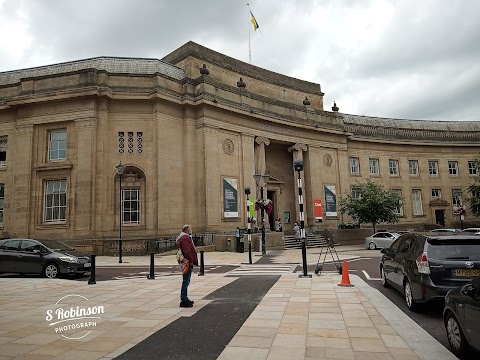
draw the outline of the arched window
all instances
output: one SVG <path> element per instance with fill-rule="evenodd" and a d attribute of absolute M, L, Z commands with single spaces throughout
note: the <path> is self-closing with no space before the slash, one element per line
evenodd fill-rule
<path fill-rule="evenodd" d="M 117 186 L 115 192 L 117 201 L 116 212 L 118 215 L 120 210 L 121 212 L 122 225 L 145 225 L 145 215 L 146 209 L 145 205 L 146 189 L 146 180 L 144 172 L 140 168 L 130 165 L 126 165 L 121 180 L 121 211 L 119 204 L 120 199 L 119 188 L 120 179 L 117 175 L 116 181 Z M 119 220 L 116 220 L 118 226 Z"/>

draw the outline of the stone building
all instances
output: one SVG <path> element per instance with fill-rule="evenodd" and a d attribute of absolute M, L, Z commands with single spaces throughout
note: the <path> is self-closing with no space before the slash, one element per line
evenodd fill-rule
<path fill-rule="evenodd" d="M 251 187 L 253 198 L 258 189 L 252 175 L 269 173 L 264 195 L 273 201 L 273 212 L 266 222 L 281 218 L 285 229 L 291 229 L 298 216 L 297 183 L 293 160 L 304 160 L 303 178 L 307 226 L 335 227 L 350 220 L 337 211 L 339 199 L 349 193 L 357 180 L 371 179 L 401 192 L 403 198 L 400 225 L 404 227 L 427 223 L 451 225 L 459 221 L 453 207 L 461 205 L 467 195 L 466 188 L 477 174 L 473 163 L 480 150 L 480 122 L 445 122 L 374 118 L 340 113 L 336 105 L 329 111 L 324 110 L 323 93 L 319 84 L 299 80 L 251 65 L 190 42 L 161 59 L 119 58 L 103 57 L 0 73 L 0 150 L 6 151 L 6 160 L 0 163 L 1 236 L 74 239 L 113 239 L 118 236 L 120 217 L 120 190 L 116 167 L 120 161 L 126 166 L 122 180 L 123 238 L 148 238 L 177 233 L 184 223 L 191 223 L 197 232 L 220 232 L 232 230 L 246 223 L 245 186 Z M 315 217 L 315 202 L 323 204 L 322 223 Z M 476 221 L 468 214 L 465 221 Z"/>

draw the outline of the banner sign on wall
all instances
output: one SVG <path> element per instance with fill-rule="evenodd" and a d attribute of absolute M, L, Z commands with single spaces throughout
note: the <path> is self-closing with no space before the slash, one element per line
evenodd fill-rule
<path fill-rule="evenodd" d="M 324 186 L 325 196 L 325 204 L 326 210 L 325 208 L 326 216 L 329 217 L 336 217 L 337 215 L 337 205 L 336 192 L 335 185 L 330 185 L 332 186 Z"/>
<path fill-rule="evenodd" d="M 314 207 L 315 219 L 317 220 L 321 220 L 323 219 L 322 202 L 321 200 L 314 200 Z"/>
<path fill-rule="evenodd" d="M 234 178 L 223 178 L 223 188 L 224 210 L 224 218 L 234 218 L 238 217 L 238 179 Z"/>
<path fill-rule="evenodd" d="M 252 197 L 248 199 L 248 204 L 250 208 L 250 218 L 256 218 L 257 216 L 255 209 L 255 200 L 257 200 L 253 197 Z"/>

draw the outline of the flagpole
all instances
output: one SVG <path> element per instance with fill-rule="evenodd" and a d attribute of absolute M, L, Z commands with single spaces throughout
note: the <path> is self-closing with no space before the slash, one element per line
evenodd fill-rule
<path fill-rule="evenodd" d="M 250 38 L 251 28 L 250 24 L 247 21 L 249 32 L 249 39 L 248 37 L 249 43 L 248 41 L 249 47 L 249 62 L 251 65 L 251 42 Z M 250 17 L 250 12 L 249 3 L 247 3 L 248 16 Z"/>

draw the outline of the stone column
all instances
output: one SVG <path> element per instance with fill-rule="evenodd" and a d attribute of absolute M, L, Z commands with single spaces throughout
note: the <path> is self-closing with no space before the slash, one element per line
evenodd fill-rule
<path fill-rule="evenodd" d="M 256 166 L 254 146 L 254 136 L 246 134 L 242 134 L 242 147 L 243 169 L 243 188 L 238 191 L 244 195 L 239 196 L 239 199 L 244 198 L 245 194 L 244 191 L 246 186 L 250 187 L 251 191 L 250 197 L 256 197 L 256 185 L 253 176 L 254 175 Z M 239 201 L 239 214 L 246 214 L 246 198 L 244 202 Z M 247 220 L 248 215 L 246 215 L 244 221 L 245 225 Z"/>
<path fill-rule="evenodd" d="M 96 140 L 95 134 L 97 123 L 97 118 L 86 118 L 84 119 L 76 119 L 75 122 L 77 133 L 77 159 L 75 169 L 75 190 L 76 192 L 75 197 L 74 222 L 77 235 L 93 236 L 93 226 L 96 203 L 94 197 L 95 168 Z"/>
<path fill-rule="evenodd" d="M 255 142 L 257 144 L 255 147 L 255 171 L 259 173 L 260 175 L 264 175 L 264 174 L 266 170 L 265 147 L 266 146 L 270 145 L 270 141 L 268 138 L 262 137 L 256 137 Z M 259 197 L 259 187 L 257 190 L 257 197 Z M 264 184 L 264 189 L 266 188 L 266 184 Z"/>
<path fill-rule="evenodd" d="M 14 237 L 29 237 L 30 231 L 29 226 L 34 216 L 31 210 L 31 203 L 33 200 L 33 195 L 31 191 L 31 181 L 33 134 L 33 125 L 21 125 L 16 127 L 16 131 L 14 153 L 14 181 L 13 188 L 10 193 L 15 195 L 15 201 L 12 202 L 13 213 L 11 230 Z M 33 221 L 33 227 L 35 222 Z"/>
<path fill-rule="evenodd" d="M 299 208 L 298 193 L 298 173 L 294 169 L 293 164 L 296 160 L 300 160 L 304 161 L 303 156 L 303 152 L 307 152 L 307 146 L 302 143 L 297 143 L 294 145 L 289 147 L 287 150 L 293 154 L 292 170 L 294 174 L 294 180 L 295 178 L 294 184 L 295 204 L 296 214 L 295 219 L 290 220 L 293 222 L 299 221 L 299 213 L 297 213 Z M 305 181 L 305 171 L 301 171 L 302 186 L 304 201 L 303 199 L 304 206 L 305 210 L 307 206 L 307 200 L 305 196 L 306 192 L 305 185 L 304 187 Z M 304 209 L 304 219 L 305 227 L 308 223 L 307 220 L 307 213 Z M 304 163 L 304 170 L 305 168 L 305 161 Z"/>

